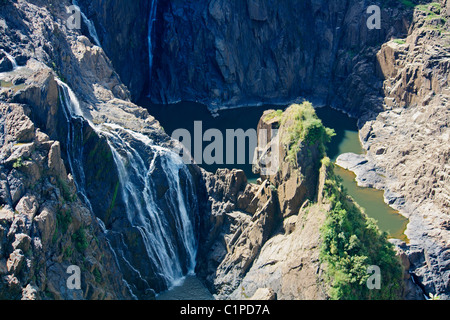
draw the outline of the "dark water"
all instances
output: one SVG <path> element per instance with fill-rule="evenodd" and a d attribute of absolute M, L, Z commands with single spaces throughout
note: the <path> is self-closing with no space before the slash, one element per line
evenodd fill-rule
<path fill-rule="evenodd" d="M 256 129 L 263 112 L 277 107 L 272 106 L 252 107 L 246 107 L 226 110 L 226 111 L 218 111 L 219 117 L 213 117 L 207 107 L 201 104 L 192 102 L 183 102 L 171 105 L 154 105 L 143 99 L 139 104 L 148 108 L 151 115 L 157 119 L 163 127 L 166 133 L 171 136 L 174 131 L 178 129 L 187 129 L 194 136 L 194 121 L 202 121 L 203 133 L 209 129 L 219 129 L 223 134 L 225 138 L 227 128 L 232 130 L 242 129 L 246 131 L 249 129 Z M 260 177 L 252 173 L 252 163 L 246 160 L 246 164 L 237 164 L 237 152 L 235 152 L 235 165 L 212 165 L 202 164 L 201 167 L 208 171 L 213 172 L 220 168 L 237 169 L 241 169 L 245 171 L 249 182 L 254 182 Z M 253 157 L 253 151 L 247 150 L 246 159 Z M 207 146 L 210 142 L 205 142 L 203 146 Z"/>
<path fill-rule="evenodd" d="M 166 300 L 214 300 L 214 298 L 208 290 L 204 286 L 199 279 L 194 276 L 188 276 L 182 280 L 180 284 L 169 290 L 158 295 L 156 299 L 165 301 Z"/>
<path fill-rule="evenodd" d="M 407 241 L 404 231 L 405 231 L 408 223 L 408 219 L 404 217 L 384 202 L 384 191 L 368 188 L 362 188 L 357 185 L 355 174 L 336 165 L 335 173 L 342 177 L 344 186 L 348 192 L 365 211 L 368 216 L 376 220 L 380 229 L 385 232 L 391 237 L 401 239 Z M 350 118 L 343 113 L 329 108 L 319 108 L 316 113 L 322 120 L 325 126 L 335 129 L 336 135 L 328 147 L 327 154 L 333 162 L 336 161 L 337 157 L 344 153 L 349 153 L 364 154 L 359 138 L 356 119 Z"/>
<path fill-rule="evenodd" d="M 270 109 L 282 109 L 286 107 L 275 106 L 248 107 L 219 111 L 219 117 L 213 117 L 206 106 L 191 102 L 183 102 L 172 105 L 153 105 L 144 100 L 139 103 L 147 108 L 151 115 L 155 117 L 164 128 L 167 134 L 172 135 L 173 131 L 181 128 L 186 129 L 193 135 L 195 121 L 202 121 L 204 132 L 209 129 L 219 129 L 223 134 L 228 129 L 241 129 L 245 131 L 249 129 L 255 129 L 264 111 Z M 336 167 L 336 173 L 342 177 L 344 185 L 348 192 L 365 210 L 368 216 L 377 220 L 381 230 L 387 232 L 390 237 L 407 240 L 404 234 L 408 220 L 384 203 L 383 192 L 375 189 L 358 187 L 352 172 Z M 336 135 L 328 147 L 327 153 L 333 163 L 340 154 L 351 152 L 359 154 L 364 153 L 359 138 L 356 120 L 349 117 L 343 113 L 327 107 L 316 109 L 318 115 L 322 120 L 325 126 L 332 128 L 336 131 Z M 157 299 L 166 300 L 188 300 L 197 295 L 206 299 L 212 299 L 212 297 L 198 280 L 194 277 L 188 277 L 180 286 L 160 295 Z M 241 169 L 245 171 L 250 181 L 254 182 L 259 177 L 252 173 L 252 164 L 236 165 L 202 165 L 203 168 L 214 173 L 218 168 Z"/>

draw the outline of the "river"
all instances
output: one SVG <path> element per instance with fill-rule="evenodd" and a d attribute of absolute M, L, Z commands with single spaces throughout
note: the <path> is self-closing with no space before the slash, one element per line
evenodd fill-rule
<path fill-rule="evenodd" d="M 151 114 L 160 122 L 167 134 L 171 135 L 173 131 L 181 128 L 186 129 L 193 134 L 195 121 L 202 121 L 203 132 L 209 129 L 218 129 L 225 134 L 226 129 L 241 129 L 245 131 L 249 129 L 255 129 L 264 111 L 270 109 L 279 109 L 283 107 L 267 106 L 238 108 L 219 111 L 214 117 L 204 105 L 191 102 L 183 102 L 172 105 L 157 105 L 151 104 L 146 101 L 141 101 L 140 104 L 146 106 Z M 367 215 L 377 221 L 380 229 L 387 233 L 389 237 L 408 241 L 404 233 L 408 220 L 384 202 L 383 191 L 357 186 L 355 174 L 336 165 L 335 173 L 342 177 L 344 186 L 352 197 L 364 208 Z M 340 154 L 351 152 L 358 154 L 364 154 L 359 138 L 356 119 L 352 119 L 345 114 L 328 107 L 316 109 L 317 114 L 322 120 L 324 125 L 335 130 L 336 135 L 328 146 L 327 154 L 334 163 Z M 170 300 L 197 297 L 208 299 L 212 297 L 205 293 L 205 289 L 195 276 L 189 276 L 180 286 L 160 295 L 158 299 Z M 252 164 L 238 165 L 201 165 L 204 169 L 213 172 L 219 168 L 240 169 L 244 170 L 250 182 L 254 182 L 259 177 L 252 173 Z"/>

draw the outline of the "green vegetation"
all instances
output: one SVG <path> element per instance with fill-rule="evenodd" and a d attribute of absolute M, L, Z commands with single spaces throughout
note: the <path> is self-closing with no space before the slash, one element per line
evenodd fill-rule
<path fill-rule="evenodd" d="M 321 231 L 323 242 L 320 257 L 322 263 L 326 264 L 326 279 L 330 287 L 330 295 L 332 299 L 356 300 L 375 299 L 386 300 L 399 298 L 402 287 L 403 270 L 391 244 L 387 240 L 387 234 L 381 233 L 374 220 L 368 218 L 346 193 L 338 176 L 334 175 L 333 165 L 329 159 L 325 158 L 322 162 L 327 168 L 328 174 L 323 193 L 324 197 L 331 207 L 326 221 Z M 378 266 L 381 271 L 381 290 L 370 290 L 366 284 L 371 274 L 368 273 L 368 267 L 373 265 Z"/>
<path fill-rule="evenodd" d="M 14 169 L 18 169 L 22 168 L 24 164 L 23 165 L 23 160 L 21 157 L 19 158 L 14 162 L 13 167 Z"/>
<path fill-rule="evenodd" d="M 79 230 L 72 235 L 72 240 L 74 244 L 76 249 L 81 253 L 85 251 L 89 245 L 86 238 L 86 233 L 84 229 L 85 228 L 80 228 Z"/>
<path fill-rule="evenodd" d="M 57 218 L 56 223 L 56 229 L 62 233 L 66 233 L 68 230 L 69 225 L 72 223 L 72 214 L 70 210 L 65 211 L 59 210 L 56 217 Z"/>
<path fill-rule="evenodd" d="M 277 110 L 267 115 L 264 119 L 265 122 L 268 122 L 276 118 L 281 119 L 281 118 L 283 114 L 283 110 Z"/>
<path fill-rule="evenodd" d="M 102 277 L 100 272 L 96 267 L 93 271 L 93 275 L 95 279 L 95 280 L 99 285 L 102 281 Z"/>
<path fill-rule="evenodd" d="M 409 8 L 413 8 L 417 5 L 416 4 L 409 0 L 400 0 L 400 1 L 405 7 Z"/>
<path fill-rule="evenodd" d="M 73 254 L 73 249 L 70 247 L 68 247 L 64 250 L 63 255 L 64 259 L 67 260 L 71 258 Z"/>
<path fill-rule="evenodd" d="M 402 45 L 406 43 L 407 42 L 403 39 L 394 39 L 393 42 L 398 43 L 396 44 Z"/>
<path fill-rule="evenodd" d="M 315 110 L 310 102 L 305 102 L 300 105 L 298 104 L 293 105 L 281 115 L 281 125 L 286 127 L 285 139 L 282 142 L 288 147 L 287 156 L 287 160 L 295 164 L 297 160 L 297 155 L 300 150 L 301 142 L 303 142 L 308 146 L 312 146 L 317 145 L 321 153 L 325 156 L 325 145 L 330 142 L 335 133 L 333 129 L 326 128 L 316 114 Z"/>
<path fill-rule="evenodd" d="M 77 195 L 72 193 L 68 184 L 66 181 L 58 177 L 57 179 L 58 183 L 59 186 L 62 192 L 63 197 L 65 201 L 70 202 L 75 202 L 77 199 Z"/>

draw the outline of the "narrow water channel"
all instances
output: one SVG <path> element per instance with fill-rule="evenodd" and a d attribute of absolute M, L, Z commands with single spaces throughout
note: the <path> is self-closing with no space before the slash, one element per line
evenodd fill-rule
<path fill-rule="evenodd" d="M 356 175 L 352 172 L 336 166 L 335 173 L 343 179 L 343 184 L 348 192 L 365 211 L 368 216 L 378 221 L 378 225 L 381 230 L 388 233 L 389 237 L 400 239 L 404 241 L 408 240 L 404 233 L 408 223 L 408 219 L 404 217 L 384 202 L 384 191 L 378 190 L 371 188 L 363 188 L 358 186 L 356 180 Z M 360 142 L 356 119 L 352 119 L 345 114 L 341 112 L 328 107 L 316 109 L 317 114 L 321 119 L 325 126 L 332 128 L 336 131 L 336 135 L 333 139 L 328 147 L 327 154 L 334 163 L 341 154 L 348 153 L 363 154 L 365 153 Z"/>
<path fill-rule="evenodd" d="M 161 123 L 167 134 L 171 135 L 176 129 L 187 129 L 194 137 L 194 121 L 202 121 L 203 132 L 209 129 L 218 129 L 225 135 L 226 129 L 241 129 L 245 131 L 249 129 L 255 129 L 264 111 L 270 109 L 279 109 L 283 107 L 277 106 L 246 107 L 219 111 L 219 116 L 213 117 L 206 106 L 191 102 L 183 102 L 172 105 L 154 105 L 145 100 L 140 102 L 140 105 L 147 107 L 150 113 Z M 384 202 L 383 191 L 367 188 L 358 187 L 353 173 L 337 166 L 335 173 L 342 177 L 344 186 L 350 195 L 364 208 L 367 215 L 377 221 L 381 230 L 388 233 L 389 237 L 407 240 L 404 234 L 408 221 Z M 317 108 L 317 114 L 322 120 L 325 126 L 332 128 L 336 131 L 336 135 L 328 147 L 327 154 L 334 163 L 340 154 L 351 152 L 358 154 L 364 154 L 359 138 L 356 120 L 349 117 L 345 114 L 328 107 Z M 189 299 L 196 295 L 204 299 L 213 298 L 194 276 L 189 276 L 183 283 L 169 291 L 157 297 L 162 300 L 178 300 Z M 251 163 L 243 165 L 201 165 L 206 171 L 215 172 L 218 168 L 241 169 L 245 171 L 250 182 L 255 182 L 258 177 L 252 171 Z"/>

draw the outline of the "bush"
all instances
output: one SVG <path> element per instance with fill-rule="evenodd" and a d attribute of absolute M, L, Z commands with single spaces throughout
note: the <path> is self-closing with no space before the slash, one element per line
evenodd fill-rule
<path fill-rule="evenodd" d="M 315 110 L 310 102 L 305 102 L 300 105 L 293 105 L 287 110 L 289 111 L 283 113 L 281 121 L 282 126 L 287 126 L 287 132 L 283 142 L 288 147 L 287 158 L 290 162 L 295 162 L 297 154 L 300 149 L 300 143 L 303 142 L 308 146 L 312 146 L 317 145 L 324 157 L 326 148 L 325 145 L 330 142 L 335 133 L 333 129 L 326 128 L 316 114 Z"/>
<path fill-rule="evenodd" d="M 86 234 L 84 228 L 80 228 L 79 230 L 72 235 L 72 240 L 74 243 L 75 247 L 80 253 L 84 252 L 87 248 L 88 247 L 88 243 L 86 238 Z"/>
<path fill-rule="evenodd" d="M 338 177 L 334 175 L 331 162 L 322 162 L 329 166 L 329 175 L 324 187 L 324 198 L 331 204 L 331 209 L 322 230 L 322 238 L 323 242 L 320 256 L 321 262 L 326 264 L 326 278 L 331 288 L 330 293 L 331 298 L 338 300 L 342 299 L 349 300 L 379 299 L 383 300 L 399 298 L 403 284 L 403 271 L 392 244 L 388 242 L 386 234 L 380 232 L 374 220 L 367 217 L 354 203 L 347 195 Z M 374 265 L 380 267 L 382 274 L 382 285 L 381 290 L 369 290 L 366 283 L 369 277 L 368 267 Z"/>
<path fill-rule="evenodd" d="M 71 211 L 63 211 L 59 210 L 57 214 L 57 219 L 56 223 L 57 229 L 63 233 L 63 234 L 67 232 L 69 226 L 72 222 L 72 218 Z"/>

